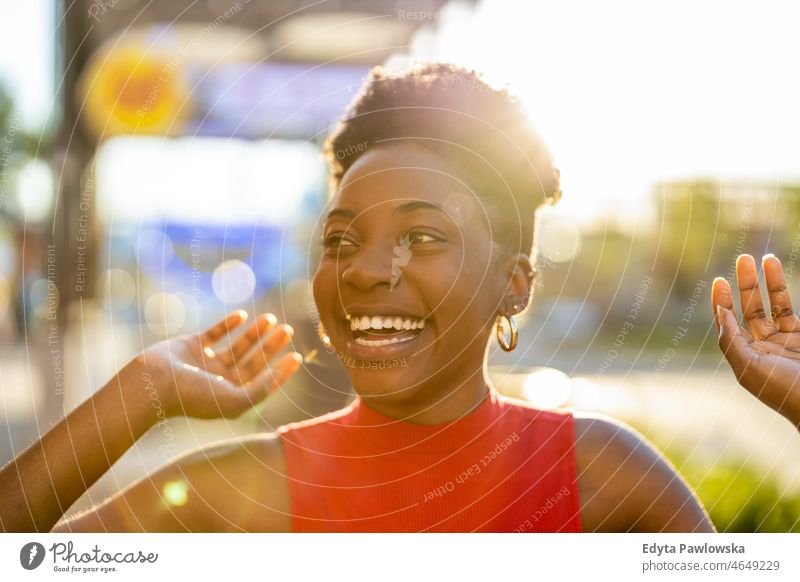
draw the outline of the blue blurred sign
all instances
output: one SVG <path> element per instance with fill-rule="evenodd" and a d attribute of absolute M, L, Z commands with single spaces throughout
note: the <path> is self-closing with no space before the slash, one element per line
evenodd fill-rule
<path fill-rule="evenodd" d="M 249 138 L 275 137 L 280 138 L 309 139 L 320 134 L 325 134 L 338 120 L 362 84 L 369 70 L 364 67 L 269 63 L 254 64 L 228 64 L 222 63 L 210 70 L 199 65 L 189 66 L 187 72 L 192 86 L 193 118 L 189 121 L 184 133 L 198 135 Z"/>

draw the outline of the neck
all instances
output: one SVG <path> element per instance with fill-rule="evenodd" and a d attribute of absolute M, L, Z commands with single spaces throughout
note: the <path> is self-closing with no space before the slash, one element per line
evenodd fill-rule
<path fill-rule="evenodd" d="M 483 366 L 471 376 L 455 385 L 447 382 L 445 390 L 433 390 L 423 387 L 413 398 L 394 403 L 374 401 L 367 397 L 362 397 L 363 404 L 386 416 L 422 425 L 431 425 L 451 422 L 471 413 L 483 402 L 490 392 L 489 383 L 484 375 Z"/>

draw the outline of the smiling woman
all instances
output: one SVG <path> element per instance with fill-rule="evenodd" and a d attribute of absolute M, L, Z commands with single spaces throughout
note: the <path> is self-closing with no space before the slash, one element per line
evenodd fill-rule
<path fill-rule="evenodd" d="M 202 448 L 177 459 L 84 514 L 57 524 L 53 531 L 367 531 L 439 532 L 714 531 L 694 494 L 661 456 L 629 428 L 608 419 L 542 410 L 500 395 L 488 379 L 485 360 L 492 336 L 508 351 L 517 344 L 514 317 L 529 306 L 535 277 L 534 221 L 539 207 L 560 197 L 559 173 L 516 100 L 506 91 L 489 88 L 475 73 L 444 64 L 424 64 L 394 75 L 377 68 L 324 148 L 331 167 L 332 195 L 322 227 L 323 252 L 312 284 L 325 336 L 345 365 L 358 396 L 349 406 L 310 420 L 280 426 L 277 431 Z M 157 418 L 141 384 L 145 375 L 168 415 L 236 416 L 291 376 L 300 364 L 299 354 L 287 354 L 271 369 L 270 362 L 289 342 L 293 331 L 270 316 L 259 317 L 228 349 L 216 351 L 215 344 L 244 321 L 244 313 L 236 313 L 205 333 L 177 338 L 151 347 L 3 471 L 0 480 L 0 513 L 4 530 L 51 530 L 63 513 Z"/>
<path fill-rule="evenodd" d="M 388 402 L 400 407 L 393 410 L 416 422 L 444 420 L 485 391 L 486 383 L 481 370 L 488 337 L 499 315 L 511 318 L 528 304 L 533 272 L 531 257 L 536 210 L 547 200 L 554 203 L 560 196 L 557 171 L 545 146 L 530 128 L 523 108 L 505 91 L 494 91 L 472 73 L 446 64 L 424 64 L 396 76 L 375 68 L 347 115 L 326 143 L 333 196 L 323 230 L 324 253 L 314 280 L 314 296 L 326 330 L 339 352 L 362 362 L 401 357 L 412 361 L 408 369 L 376 374 L 373 367 L 350 369 L 358 394 L 371 396 L 370 405 L 385 412 Z M 410 255 L 398 269 L 398 250 L 405 239 Z M 365 143 L 369 146 L 342 158 L 335 154 Z M 410 318 L 411 329 L 395 330 L 404 323 L 394 318 Z"/>
<path fill-rule="evenodd" d="M 496 329 L 501 348 L 509 350 L 516 344 L 514 317 L 529 305 L 535 274 L 534 228 L 537 209 L 560 198 L 559 175 L 545 146 L 531 128 L 522 107 L 507 91 L 490 89 L 475 73 L 444 64 L 424 64 L 397 75 L 376 69 L 325 147 L 332 175 L 332 196 L 322 228 L 323 253 L 312 285 L 325 334 L 345 364 L 358 396 L 350 406 L 315 419 L 280 427 L 289 485 L 293 531 L 707 531 L 713 529 L 696 498 L 663 458 L 629 429 L 608 420 L 540 410 L 501 396 L 488 380 L 485 367 L 488 343 Z M 501 322 L 508 322 L 513 337 L 506 341 Z"/>

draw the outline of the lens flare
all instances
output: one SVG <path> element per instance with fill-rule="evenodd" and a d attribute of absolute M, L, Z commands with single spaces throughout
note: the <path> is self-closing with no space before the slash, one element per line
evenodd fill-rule
<path fill-rule="evenodd" d="M 188 484 L 183 480 L 179 480 L 177 481 L 170 481 L 164 484 L 162 492 L 162 495 L 167 504 L 174 507 L 184 506 L 188 500 Z"/>

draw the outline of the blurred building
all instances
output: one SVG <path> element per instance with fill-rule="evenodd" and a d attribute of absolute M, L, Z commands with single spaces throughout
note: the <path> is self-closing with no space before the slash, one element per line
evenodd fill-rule
<path fill-rule="evenodd" d="M 346 371 L 321 348 L 312 323 L 315 314 L 308 287 L 316 262 L 316 247 L 308 243 L 327 195 L 327 178 L 319 147 L 358 90 L 371 66 L 388 62 L 408 49 L 417 34 L 434 31 L 445 0 L 331 0 L 326 2 L 221 0 L 162 2 L 80 0 L 36 5 L 42 36 L 51 36 L 49 66 L 32 65 L 48 72 L 52 101 L 45 121 L 25 132 L 12 99 L 0 100 L 0 118 L 6 136 L 14 134 L 14 151 L 4 152 L 2 216 L 0 300 L 0 336 L 6 421 L 13 436 L 0 453 L 7 461 L 64 413 L 80 403 L 145 346 L 169 336 L 201 330 L 237 307 L 255 313 L 269 310 L 296 328 L 293 348 L 309 356 L 307 366 L 268 403 L 236 422 L 211 425 L 177 418 L 172 424 L 177 451 L 228 435 L 265 429 L 341 407 L 353 396 Z M 165 460 L 159 449 L 165 436 L 153 430 L 86 496 L 107 493 Z M 19 183 L 15 162 L 30 175 Z"/>

